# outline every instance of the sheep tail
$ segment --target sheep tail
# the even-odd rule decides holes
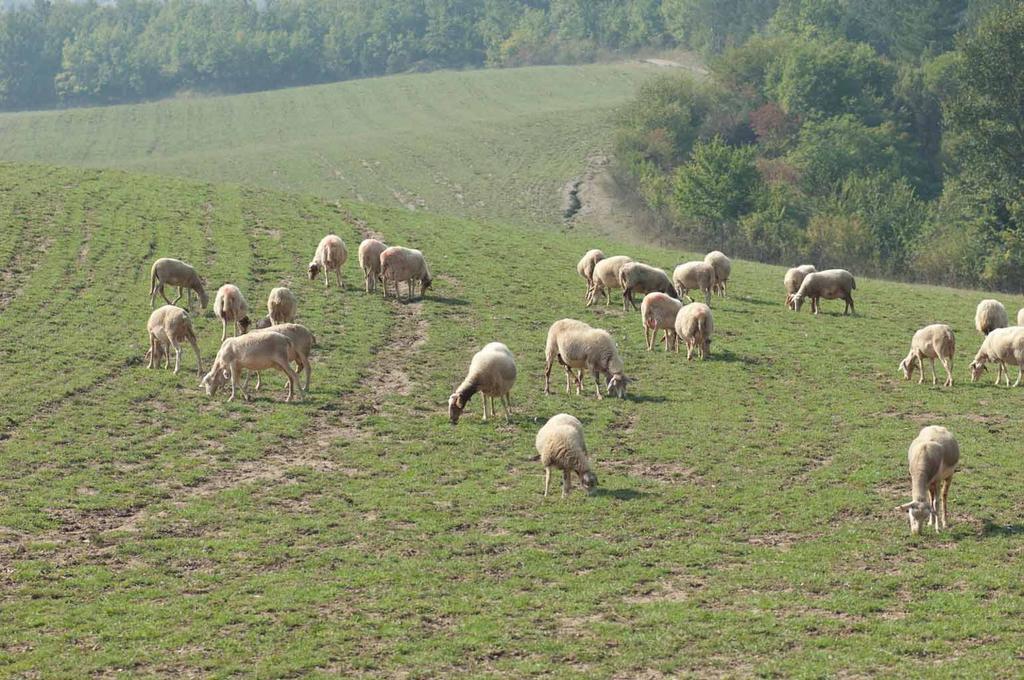
[[[155,262],[151,269],[151,284],[150,295],[152,296],[156,290],[158,277],[157,272],[156,265]]]

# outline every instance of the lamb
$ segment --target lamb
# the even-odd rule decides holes
[[[208,303],[208,297],[204,288],[204,282],[193,267],[179,260],[170,258],[160,258],[154,262],[151,268],[151,307],[155,307],[155,299],[157,292],[161,295],[167,304],[175,304],[182,297],[183,291],[187,291],[187,308],[191,310],[192,300],[192,291],[196,292],[200,300],[201,308],[205,309]],[[165,293],[165,285],[178,286],[178,296],[172,301],[168,299]]]
[[[1005,308],[999,301],[992,299],[985,299],[978,304],[975,317],[975,327],[981,334],[986,336],[992,331],[999,328],[1003,328],[1008,326],[1008,316]]]
[[[219,288],[215,296],[214,313],[222,322],[222,343],[226,336],[226,328],[229,321],[234,323],[234,336],[248,332],[250,320],[247,315],[248,309],[247,302],[239,288],[231,284],[225,284]]]
[[[675,268],[672,279],[680,300],[685,296],[694,301],[688,294],[689,290],[700,290],[704,295],[706,305],[710,306],[712,292],[716,278],[715,269],[704,261],[694,261],[681,264]]]
[[[297,363],[297,371],[305,371],[305,384],[303,391],[308,392],[310,387],[311,373],[311,364],[309,357],[316,342],[315,336],[302,324],[286,323],[272,326],[272,331],[286,336],[293,342],[289,355],[289,361]],[[255,387],[256,391],[260,389],[261,384],[259,371],[256,372],[257,381]],[[269,329],[260,329],[253,332],[265,332]],[[245,385],[248,386],[248,377]]]
[[[511,403],[510,392],[515,382],[517,374],[516,361],[507,346],[499,342],[492,342],[476,353],[472,359],[467,376],[448,400],[449,415],[452,425],[456,424],[474,393],[479,392],[483,395],[483,420],[487,421],[488,411],[488,398],[490,402],[490,416],[495,416],[493,398],[499,396],[506,411],[506,422],[511,423]]]
[[[593,270],[592,279],[592,286],[587,301],[587,307],[591,306],[596,300],[598,295],[603,293],[606,299],[606,305],[610,305],[610,290],[620,288],[619,273],[624,265],[633,261],[629,256],[611,256],[597,262]]]
[[[664,330],[664,336],[665,350],[668,351],[670,344],[676,342],[675,321],[679,311],[684,304],[674,297],[663,293],[652,293],[645,296],[641,304],[641,313],[647,350],[651,351],[657,338],[657,330]]]
[[[912,487],[912,501],[896,507],[897,512],[908,511],[911,533],[915,535],[919,534],[922,523],[926,522],[938,532],[947,527],[948,491],[960,457],[959,444],[949,429],[939,426],[925,426],[912,442],[908,451],[908,461]],[[941,497],[941,515],[938,508],[940,481],[942,486]]]
[[[715,273],[715,282],[713,286],[713,292],[717,292],[724,298],[726,294],[726,284],[731,273],[731,260],[723,253],[717,250],[709,253],[704,257],[704,262],[712,266]]]
[[[977,381],[983,371],[987,370],[986,362],[997,362],[997,374],[995,384],[999,384],[1001,376],[1005,376],[1006,385],[1009,386],[1009,379],[1006,365],[1010,361],[1019,367],[1019,374],[1014,386],[1020,386],[1024,372],[1024,327],[1012,326],[993,330],[986,336],[974,359],[969,366],[972,383]]]
[[[846,304],[844,315],[855,312],[852,291],[856,289],[856,283],[851,273],[842,269],[833,269],[820,272],[813,272],[806,275],[797,291],[792,297],[793,310],[800,311],[805,298],[811,299],[813,313],[817,315],[820,310],[820,299],[843,299]]]
[[[408,299],[411,300],[414,294],[416,281],[420,282],[420,297],[422,298],[427,289],[431,288],[432,278],[423,254],[418,250],[396,246],[392,246],[384,250],[380,255],[380,272],[384,287],[384,294],[387,295],[389,281],[394,283],[395,289],[395,297],[400,298],[399,282],[403,281],[407,282]]]
[[[380,256],[383,251],[387,249],[386,245],[377,239],[367,238],[360,243],[358,250],[358,257],[359,265],[364,275],[365,291],[368,293],[375,292],[381,269]]]
[[[713,330],[713,320],[710,307],[701,303],[694,302],[681,308],[678,313],[675,322],[675,348],[678,353],[680,337],[685,341],[687,348],[687,360],[692,360],[694,348],[698,351],[699,358],[703,361],[710,352],[710,347]]]
[[[184,310],[169,303],[153,311],[148,319],[147,326],[151,346],[147,353],[149,361],[146,368],[155,368],[161,358],[165,358],[165,368],[169,366],[169,348],[173,347],[175,354],[174,374],[179,372],[182,341],[189,341],[197,357],[197,376],[202,374],[201,358],[190,315]]]
[[[805,277],[809,274],[817,271],[815,265],[801,265],[790,269],[788,269],[784,277],[784,285],[786,292],[786,297],[785,304],[788,309],[796,309],[792,299],[799,289]]]
[[[549,330],[546,344],[545,393],[550,394],[550,373],[555,359],[566,368],[567,378],[567,394],[569,390],[569,376],[572,369],[580,370],[576,377],[578,395],[582,388],[582,369],[589,369],[594,378],[597,396],[599,400],[603,398],[600,392],[600,377],[602,373],[607,380],[607,394],[625,398],[628,379],[624,373],[624,368],[613,339],[607,331],[592,328],[585,323],[570,319],[564,319],[553,323]]]
[[[594,269],[597,263],[605,258],[604,253],[598,249],[590,250],[582,257],[577,266],[577,271],[585,280],[587,284],[587,289],[585,299],[589,299],[593,283],[593,275]]]
[[[545,470],[544,496],[548,496],[551,468],[557,468],[563,471],[563,482],[562,497],[566,498],[572,487],[571,479],[573,472],[577,475],[583,488],[591,495],[598,484],[598,480],[588,456],[581,422],[572,415],[561,413],[550,418],[538,432],[535,441],[535,446]]]
[[[322,270],[324,277],[325,287],[329,287],[329,272],[334,271],[339,288],[345,289],[344,282],[341,276],[341,268],[347,260],[347,249],[342,239],[336,235],[330,233],[320,241],[316,249],[313,260],[308,264],[308,275],[310,280],[315,280]]]
[[[285,373],[289,381],[287,401],[293,400],[298,379],[297,375],[290,365],[290,358],[295,352],[291,339],[285,335],[271,330],[226,339],[222,344],[210,370],[201,380],[200,387],[204,387],[208,396],[214,396],[221,385],[230,377],[231,383],[231,395],[228,401],[235,399],[236,388],[240,390],[245,400],[252,398],[240,383],[242,369],[257,371],[274,368]]]
[[[268,315],[273,325],[294,322],[296,316],[297,306],[297,300],[293,293],[286,287],[277,287],[272,289],[268,297],[267,303]]]
[[[671,281],[666,273],[660,269],[637,262],[629,262],[622,266],[619,273],[619,283],[623,290],[623,310],[627,311],[627,300],[635,310],[638,306],[633,298],[634,292],[643,295],[655,292],[663,293],[676,298],[676,292]]]
[[[947,373],[947,378],[943,386],[953,386],[952,366],[955,349],[955,336],[950,326],[943,324],[932,324],[918,330],[913,336],[910,351],[904,360],[899,364],[899,368],[903,373],[906,380],[911,380],[916,363],[920,371],[919,384],[924,380],[923,358],[930,358],[934,386],[937,382],[937,377],[935,371],[935,359],[939,358]]]

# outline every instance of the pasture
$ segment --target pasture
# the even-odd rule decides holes
[[[665,675],[1002,675],[1021,660],[1024,481],[1018,435],[1023,391],[969,383],[966,366],[980,342],[971,319],[982,293],[858,279],[856,317],[841,317],[841,302],[826,302],[819,318],[783,308],[782,268],[736,261],[728,298],[713,300],[716,333],[708,362],[644,350],[639,314],[601,305],[586,310],[575,262],[588,247],[627,254],[667,270],[695,254],[624,245],[541,226],[486,223],[259,189],[93,170],[0,163],[0,583],[0,675],[27,677],[242,675],[659,677]],[[204,396],[188,351],[180,374],[144,369],[150,262],[170,252],[197,266],[213,290],[227,280],[240,286],[257,312],[271,287],[288,284],[299,296],[299,317],[318,337],[311,393],[300,403],[285,404],[280,374],[265,373],[264,389],[252,404]],[[422,302],[403,304],[363,294],[353,255],[346,267],[347,292],[304,279],[316,242],[328,231],[342,235],[352,254],[365,233],[423,250],[433,268],[435,287]],[[547,325],[564,316],[612,331],[633,382],[626,400],[541,394]],[[905,450],[922,425],[945,424],[959,437],[963,457],[951,490],[949,533],[910,537],[906,516],[892,509],[909,498]],[[455,429],[447,422],[445,402],[477,348],[494,339],[507,343],[519,361],[514,423],[481,422],[479,395]],[[581,418],[601,485],[594,496],[542,497],[543,470],[534,458],[533,435],[548,417],[563,410]],[[915,329],[936,320],[951,324],[958,336],[953,389],[905,383],[895,372]],[[195,320],[205,367],[214,356],[221,326],[208,309]],[[245,150],[222,161],[246,173]],[[128,115],[122,109],[52,116]],[[1024,299],[999,295],[1013,315]],[[251,172],[265,180],[270,167],[256,163]]]

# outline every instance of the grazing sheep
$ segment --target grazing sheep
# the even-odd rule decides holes
[[[710,306],[695,302],[680,308],[675,321],[675,331],[676,335],[675,348],[678,353],[680,339],[686,342],[687,350],[687,360],[691,360],[695,348],[699,357],[703,361],[710,352],[710,347],[713,331],[713,320]]]
[[[688,297],[691,301],[695,300],[687,294],[691,290],[700,290],[704,295],[706,305],[710,306],[712,292],[716,278],[715,270],[711,265],[701,261],[692,261],[680,265],[675,268],[672,279],[679,298]]]
[[[577,271],[585,280],[587,284],[587,289],[585,299],[589,299],[593,283],[593,275],[594,269],[597,263],[605,258],[604,254],[601,250],[595,249],[590,250],[582,257],[577,266]]]
[[[709,253],[704,257],[704,262],[712,266],[715,273],[715,281],[713,285],[713,292],[717,292],[720,296],[725,297],[726,293],[726,285],[731,273],[731,260],[723,253],[717,250]]]
[[[671,281],[666,273],[660,269],[637,262],[629,262],[622,266],[619,273],[619,283],[623,290],[623,310],[627,311],[627,300],[635,310],[638,306],[633,297],[634,293],[642,295],[655,292],[663,293],[672,297],[676,297],[676,292]]]
[[[253,332],[266,332],[270,330],[286,336],[292,341],[288,361],[297,363],[297,371],[305,371],[305,385],[302,391],[309,392],[311,377],[311,362],[309,358],[316,341],[312,333],[303,324],[285,323],[263,329],[259,329]],[[256,380],[255,390],[259,390],[261,386],[260,372],[256,371]],[[248,387],[248,376],[245,383]]]
[[[565,367],[567,376],[567,393],[569,392],[570,374],[572,369],[580,370],[576,377],[578,395],[582,388],[582,369],[588,369],[594,377],[598,400],[603,398],[600,392],[600,377],[602,373],[607,380],[607,393],[624,399],[628,380],[624,373],[624,368],[613,339],[607,331],[592,328],[585,323],[570,319],[564,319],[553,323],[549,330],[546,344],[545,393],[550,394],[550,373],[555,359]]]
[[[645,296],[641,304],[641,313],[647,350],[651,351],[657,338],[658,330],[664,330],[664,338],[665,350],[669,351],[670,343],[675,343],[676,338],[675,329],[675,321],[679,311],[684,304],[674,297],[663,293],[652,293]]]
[[[399,282],[403,281],[407,282],[407,289],[408,299],[411,300],[414,294],[416,281],[420,282],[420,297],[422,298],[427,289],[431,288],[432,278],[423,254],[418,250],[396,246],[392,246],[384,250],[380,255],[380,272],[384,287],[385,297],[388,290],[388,282],[393,282],[395,287],[395,297],[400,299]]]
[[[920,371],[919,384],[924,380],[923,358],[930,358],[934,386],[937,382],[937,377],[935,371],[935,359],[939,358],[947,373],[947,378],[943,386],[953,386],[952,365],[955,352],[955,336],[950,326],[943,324],[932,324],[918,330],[913,336],[910,351],[904,360],[899,364],[899,368],[903,373],[906,380],[910,380],[914,371],[916,363]]]
[[[855,313],[852,295],[852,290],[856,289],[856,283],[851,273],[842,269],[832,269],[819,272],[813,272],[806,275],[798,290],[792,297],[793,310],[800,311],[804,298],[810,298],[812,303],[812,311],[816,316],[820,310],[820,299],[843,299],[846,304],[843,314]]]
[[[992,299],[985,299],[978,304],[975,317],[975,328],[983,335],[987,335],[992,331],[999,328],[1003,328],[1008,326],[1008,316],[1005,308],[999,301]]]
[[[214,313],[222,322],[222,343],[226,336],[226,328],[229,321],[234,323],[234,336],[248,332],[250,320],[247,315],[248,309],[247,302],[239,288],[231,284],[225,284],[219,288],[216,294],[214,304]]]
[[[995,384],[999,384],[1001,376],[1005,376],[1006,385],[1010,386],[1006,363],[1011,362],[1019,367],[1019,374],[1014,386],[1020,385],[1024,371],[1024,327],[1013,326],[994,329],[986,336],[975,357],[969,366],[972,383],[977,381],[983,371],[987,370],[986,362],[997,362],[997,374]]]
[[[380,258],[381,253],[388,248],[386,245],[377,239],[367,238],[360,243],[358,250],[358,257],[359,265],[364,275],[365,291],[368,293],[375,291],[380,274],[381,269]]]
[[[786,292],[785,304],[787,308],[793,310],[795,306],[792,299],[799,289],[805,277],[809,274],[817,271],[815,265],[802,265],[788,269],[784,277],[784,285]]]
[[[581,422],[573,416],[562,413],[551,417],[538,432],[535,441],[535,446],[540,456],[540,460],[545,469],[544,496],[548,496],[551,468],[561,469],[563,473],[563,481],[562,498],[566,497],[572,488],[571,475],[575,473],[584,489],[591,495],[598,484],[598,480],[588,456]]]
[[[606,305],[610,305],[610,290],[620,288],[619,273],[624,265],[633,261],[629,256],[613,256],[602,259],[595,264],[592,275],[592,286],[586,303],[589,308],[596,300],[598,295],[603,293],[606,299]]]
[[[511,423],[511,405],[510,392],[516,380],[517,369],[514,357],[506,345],[498,342],[492,342],[476,353],[472,359],[467,376],[448,400],[449,415],[452,425],[456,424],[474,393],[479,392],[483,395],[483,420],[487,421],[488,411],[488,400],[490,400],[490,415],[494,416],[495,412],[493,400],[495,396],[500,397],[506,412],[506,421]]]
[[[919,534],[922,523],[926,522],[938,532],[947,527],[948,491],[959,460],[960,452],[957,440],[949,430],[940,426],[925,426],[912,442],[908,451],[908,460],[912,489],[912,501],[898,506],[897,511],[908,511],[911,533],[915,535]],[[941,514],[938,509],[940,482],[941,486]]]
[[[147,368],[155,368],[161,358],[165,358],[165,368],[169,367],[169,349],[173,347],[175,354],[174,373],[179,373],[182,340],[189,342],[195,352],[197,360],[197,376],[202,374],[201,358],[190,315],[184,310],[169,303],[153,311],[148,319],[147,326],[150,342],[150,348],[147,354],[149,360]]]
[[[297,306],[297,300],[293,293],[286,287],[275,287],[269,294],[267,303],[268,315],[273,325],[294,322],[296,316]]]
[[[236,388],[240,390],[245,400],[250,400],[250,396],[240,382],[242,369],[257,371],[274,368],[285,373],[289,380],[287,401],[293,401],[299,376],[291,369],[290,362],[295,350],[289,337],[275,331],[265,331],[226,339],[221,345],[210,371],[201,380],[200,387],[204,387],[208,396],[214,396],[221,385],[230,377],[231,383],[231,395],[228,401],[235,399]]]
[[[208,303],[208,297],[204,288],[204,282],[193,267],[179,260],[170,258],[160,258],[153,263],[151,270],[151,307],[155,306],[155,297],[158,292],[168,304],[175,304],[182,297],[183,291],[187,291],[187,308],[191,309],[193,291],[197,293],[202,308],[205,309]],[[178,296],[172,301],[168,299],[165,293],[165,285],[178,286]]]
[[[347,249],[342,239],[334,234],[329,234],[320,241],[316,249],[313,259],[308,266],[309,280],[315,280],[322,270],[324,277],[325,287],[329,287],[329,272],[335,272],[338,286],[344,289],[344,282],[341,276],[341,268],[347,260]]]

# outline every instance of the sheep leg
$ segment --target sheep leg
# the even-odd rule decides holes
[[[631,290],[627,288],[623,292],[623,311],[627,312],[629,308],[628,308],[627,304],[632,304],[632,297]]]
[[[488,418],[488,395],[482,395],[482,404],[483,416],[482,421],[486,422]]]
[[[591,369],[592,375],[595,381],[596,393],[598,400],[604,399],[603,398],[600,391],[600,375],[599,371]]]
[[[706,289],[702,292],[704,292],[705,304],[709,306],[710,308],[711,301],[711,297],[712,297],[710,289]]]
[[[933,386],[937,384],[937,378],[935,370],[935,359],[930,357],[930,362],[933,379]],[[923,374],[923,369],[922,372]]]
[[[583,369],[578,369],[574,375],[576,384],[576,395],[580,397],[583,387]]]
[[[549,466],[545,466],[545,477],[544,492],[544,496],[546,497],[548,496],[550,479],[551,474],[551,470]]]
[[[164,284],[161,282],[158,286],[158,290],[160,294],[163,298],[167,304],[175,304],[170,300],[169,300],[166,294]],[[176,297],[175,302],[178,301]]]
[[[952,475],[943,481],[941,499],[942,504],[941,517],[941,525],[944,530],[948,527],[947,520],[948,496],[949,489],[951,485]]]
[[[936,513],[938,496],[938,482],[934,482],[929,485],[928,490],[929,502],[931,510],[931,514],[929,518],[929,526],[933,526],[937,532],[939,531],[938,522],[938,518]]]
[[[572,486],[571,481],[571,473],[567,470],[563,470],[563,485],[562,498],[567,497],[570,491]]]
[[[1019,371],[1018,377],[1014,384],[1014,387],[1018,387],[1021,383],[1024,376],[1024,361],[1018,365]],[[1008,382],[1008,375],[1007,380]]]
[[[288,386],[288,395],[285,401],[290,403],[296,396],[296,388],[299,381],[298,376],[291,367],[287,359],[285,359],[283,364],[277,363],[278,368],[283,371],[287,375],[289,383]]]
[[[846,299],[850,314],[855,314],[854,302],[852,296],[853,295],[848,295]]]
[[[230,364],[231,394],[228,400],[229,402],[234,400],[236,395],[236,388],[241,392],[243,399],[247,401],[250,400],[250,396],[240,382],[240,372],[241,370],[237,363]]]
[[[335,270],[336,276],[336,280],[339,288],[344,289],[345,285],[340,272],[340,267]]]
[[[311,375],[311,363],[307,355],[302,357],[302,362],[300,366],[305,372],[305,386],[303,391],[307,393],[310,389]]]
[[[157,353],[157,344],[156,340],[154,336],[150,335],[150,351],[149,362],[147,366],[148,369],[153,369],[158,362]]]
[[[916,358],[918,365],[919,373],[920,371],[918,384],[922,384],[924,378],[923,359],[920,354],[914,358]]]
[[[505,409],[506,413],[506,422],[511,425],[511,400],[510,395],[511,394],[507,393],[501,396],[502,403]]]
[[[947,359],[941,358],[943,366],[946,371],[947,375],[947,379],[943,386],[953,386],[952,365],[952,358]]]

